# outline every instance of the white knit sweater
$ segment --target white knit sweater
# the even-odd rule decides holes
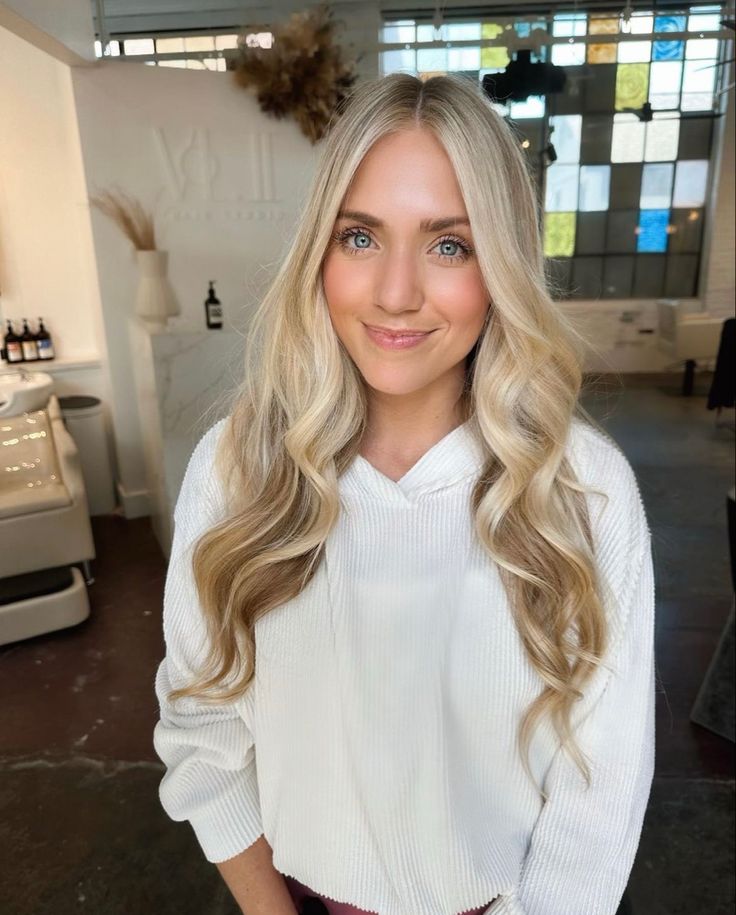
[[[469,498],[483,455],[466,422],[436,444],[396,483],[359,456],[340,479],[342,512],[314,578],[299,596],[269,612],[256,623],[256,679],[244,700],[210,709],[189,698],[172,707],[164,693],[184,683],[203,653],[204,631],[190,565],[192,543],[227,510],[212,465],[222,420],[203,436],[191,457],[175,511],[175,531],[164,598],[165,655],[154,683],[161,710],[153,745],[167,768],[160,786],[160,802],[173,821],[189,820],[208,862],[220,862],[240,853],[263,833],[273,850],[273,866],[327,897],[385,915],[454,915],[493,901],[487,915],[614,915],[625,889],[640,838],[654,768],[654,585],[650,533],[635,476],[626,458],[611,441],[576,418],[567,448],[577,476],[609,496],[588,495],[600,572],[609,589],[603,599],[611,626],[612,649],[573,714],[579,745],[590,761],[593,783],[588,791],[576,764],[561,752],[553,727],[545,721],[533,736],[530,759],[534,774],[550,796],[545,805],[525,774],[515,745],[519,716],[544,686],[523,651],[495,565],[479,545],[472,528]]]

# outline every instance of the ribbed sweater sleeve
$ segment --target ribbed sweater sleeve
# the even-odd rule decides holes
[[[651,536],[633,471],[622,454],[610,454],[608,473],[614,474],[616,503],[611,505],[597,529],[599,563],[615,590],[612,620],[612,644],[603,667],[598,668],[577,713],[573,713],[573,724],[580,724],[575,736],[591,768],[592,786],[588,789],[576,765],[559,748],[550,766],[544,784],[549,798],[535,823],[516,893],[498,909],[490,908],[494,915],[616,915],[634,862],[653,779],[655,734],[654,583]]]
[[[249,847],[263,833],[256,776],[254,739],[235,702],[213,706],[187,696],[172,703],[167,698],[168,691],[188,683],[205,655],[206,631],[191,567],[192,548],[199,537],[221,517],[224,508],[213,465],[216,442],[224,421],[220,421],[201,438],[190,459],[174,511],[174,533],[164,592],[163,623],[166,653],[158,668],[154,686],[161,713],[153,734],[154,748],[167,768],[158,791],[163,810],[175,821],[189,820],[207,860],[214,863],[229,859]]]

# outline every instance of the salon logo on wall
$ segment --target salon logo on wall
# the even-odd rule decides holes
[[[161,211],[162,218],[177,221],[229,220],[247,222],[278,222],[288,214],[283,208],[275,205],[283,199],[276,194],[273,170],[273,134],[264,131],[247,134],[243,144],[243,135],[234,136],[205,128],[193,128],[186,137],[172,135],[159,127],[153,129],[153,140],[165,182],[158,196],[168,198],[170,204]],[[228,150],[227,155],[217,155],[218,145]],[[232,149],[238,149],[238,154],[233,156]]]

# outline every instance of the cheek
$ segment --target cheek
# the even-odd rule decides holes
[[[483,323],[490,299],[479,272],[453,271],[447,270],[447,276],[438,279],[434,291],[436,306],[445,316],[449,323],[464,325],[474,329]]]
[[[352,303],[359,303],[365,299],[365,281],[362,277],[362,272],[358,270],[344,258],[328,255],[323,264],[322,277],[324,292],[331,311],[335,311],[349,308]]]

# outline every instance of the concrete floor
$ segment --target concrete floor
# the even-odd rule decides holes
[[[160,614],[166,565],[147,521],[108,516],[93,519],[97,555],[90,595],[93,613],[81,625],[0,648],[0,849],[0,914],[5,915],[235,915],[238,910],[214,866],[204,860],[188,824],[170,822],[158,803],[157,790],[163,771],[150,742],[157,712],[153,686],[156,667],[164,652]],[[734,433],[705,408],[711,375],[697,375],[694,396],[680,397],[678,376],[627,376],[598,379],[586,392],[584,404],[621,444],[637,474],[653,534],[657,596],[656,652],[658,673],[656,774],[639,850],[628,889],[634,915],[729,915],[734,911],[734,743],[690,721],[690,712],[732,604],[726,517],[726,492],[733,484]],[[721,421],[733,423],[733,410],[725,410]]]

